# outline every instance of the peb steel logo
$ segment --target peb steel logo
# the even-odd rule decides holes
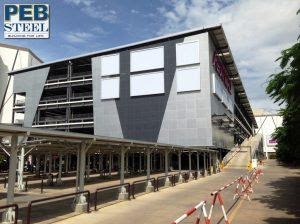
[[[32,39],[49,38],[49,21],[50,17],[49,4],[4,4],[4,38],[15,39],[19,39],[23,38],[28,39]]]

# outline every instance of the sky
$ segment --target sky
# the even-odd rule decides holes
[[[193,0],[47,0],[35,1],[24,0],[20,1],[14,0],[3,0],[0,6],[0,11],[3,12],[3,4],[10,3],[50,3],[50,39],[38,40],[9,40],[3,38],[3,32],[0,32],[0,42],[13,44],[28,47],[46,62],[121,45],[198,27],[207,27],[222,24],[249,99],[252,107],[265,109],[269,111],[279,109],[265,93],[265,89],[269,75],[281,70],[275,60],[279,57],[281,51],[295,43],[300,32],[300,15],[295,15],[300,6],[300,0]],[[0,18],[3,22],[3,13]]]

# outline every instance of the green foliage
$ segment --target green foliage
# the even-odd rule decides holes
[[[283,119],[283,126],[277,128],[273,136],[278,142],[276,153],[277,158],[283,162],[300,164],[300,39],[298,38],[297,42],[291,47],[282,51],[281,53],[281,57],[276,60],[280,60],[280,66],[282,70],[281,72],[271,75],[269,81],[266,91],[275,102],[284,107],[279,112]],[[300,9],[296,12],[299,13]]]

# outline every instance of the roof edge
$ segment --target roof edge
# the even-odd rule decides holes
[[[105,53],[110,53],[108,52],[116,51],[132,47],[136,47],[144,44],[151,43],[171,38],[183,36],[188,35],[195,33],[203,33],[222,28],[222,25],[215,25],[217,26],[205,27],[200,27],[180,32],[168,34],[163,36],[147,39],[145,40],[132,43],[129,44],[121,45],[115,47],[92,52],[71,57],[64,58],[37,65],[25,68],[12,71],[8,73],[8,75],[12,75],[23,72],[27,71],[48,66],[52,64],[64,61],[78,59],[83,57],[94,56]]]
[[[0,43],[0,47],[4,47],[12,49],[27,51],[29,53],[36,59],[41,63],[44,63],[42,59],[41,59],[30,49],[25,47],[13,45],[4,43]]]

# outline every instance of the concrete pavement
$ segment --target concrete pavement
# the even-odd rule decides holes
[[[240,162],[235,166],[235,162],[231,167],[227,168],[221,173],[184,184],[179,185],[175,187],[162,190],[158,192],[142,196],[134,200],[124,202],[110,206],[89,214],[84,214],[58,222],[60,224],[73,224],[82,222],[91,224],[106,223],[114,224],[121,223],[125,224],[138,223],[170,223],[184,213],[188,209],[193,207],[202,200],[208,200],[209,205],[212,198],[209,193],[214,190],[229,182],[241,174],[246,172],[245,168],[238,169]],[[227,213],[232,224],[236,223],[279,224],[292,224],[300,223],[300,208],[299,204],[300,198],[299,194],[300,192],[300,169],[290,169],[280,165],[275,161],[269,160],[264,168],[264,174],[260,179],[259,183],[255,185],[254,192],[251,196],[251,201],[241,198],[236,201],[232,200],[235,185],[222,193],[225,203],[226,210],[231,210]],[[213,213],[212,223],[224,223],[219,206],[216,206]],[[196,216],[195,214],[182,223],[194,223]],[[240,153],[241,158],[246,158]],[[206,206],[208,211],[210,206]]]
[[[232,224],[243,223],[275,224],[296,224],[300,223],[300,204],[299,206],[300,198],[300,168],[292,168],[281,166],[276,160],[269,160],[264,168],[264,174],[261,178],[259,183],[254,186],[254,194],[250,197],[252,198],[251,202],[241,200],[231,214]]]

